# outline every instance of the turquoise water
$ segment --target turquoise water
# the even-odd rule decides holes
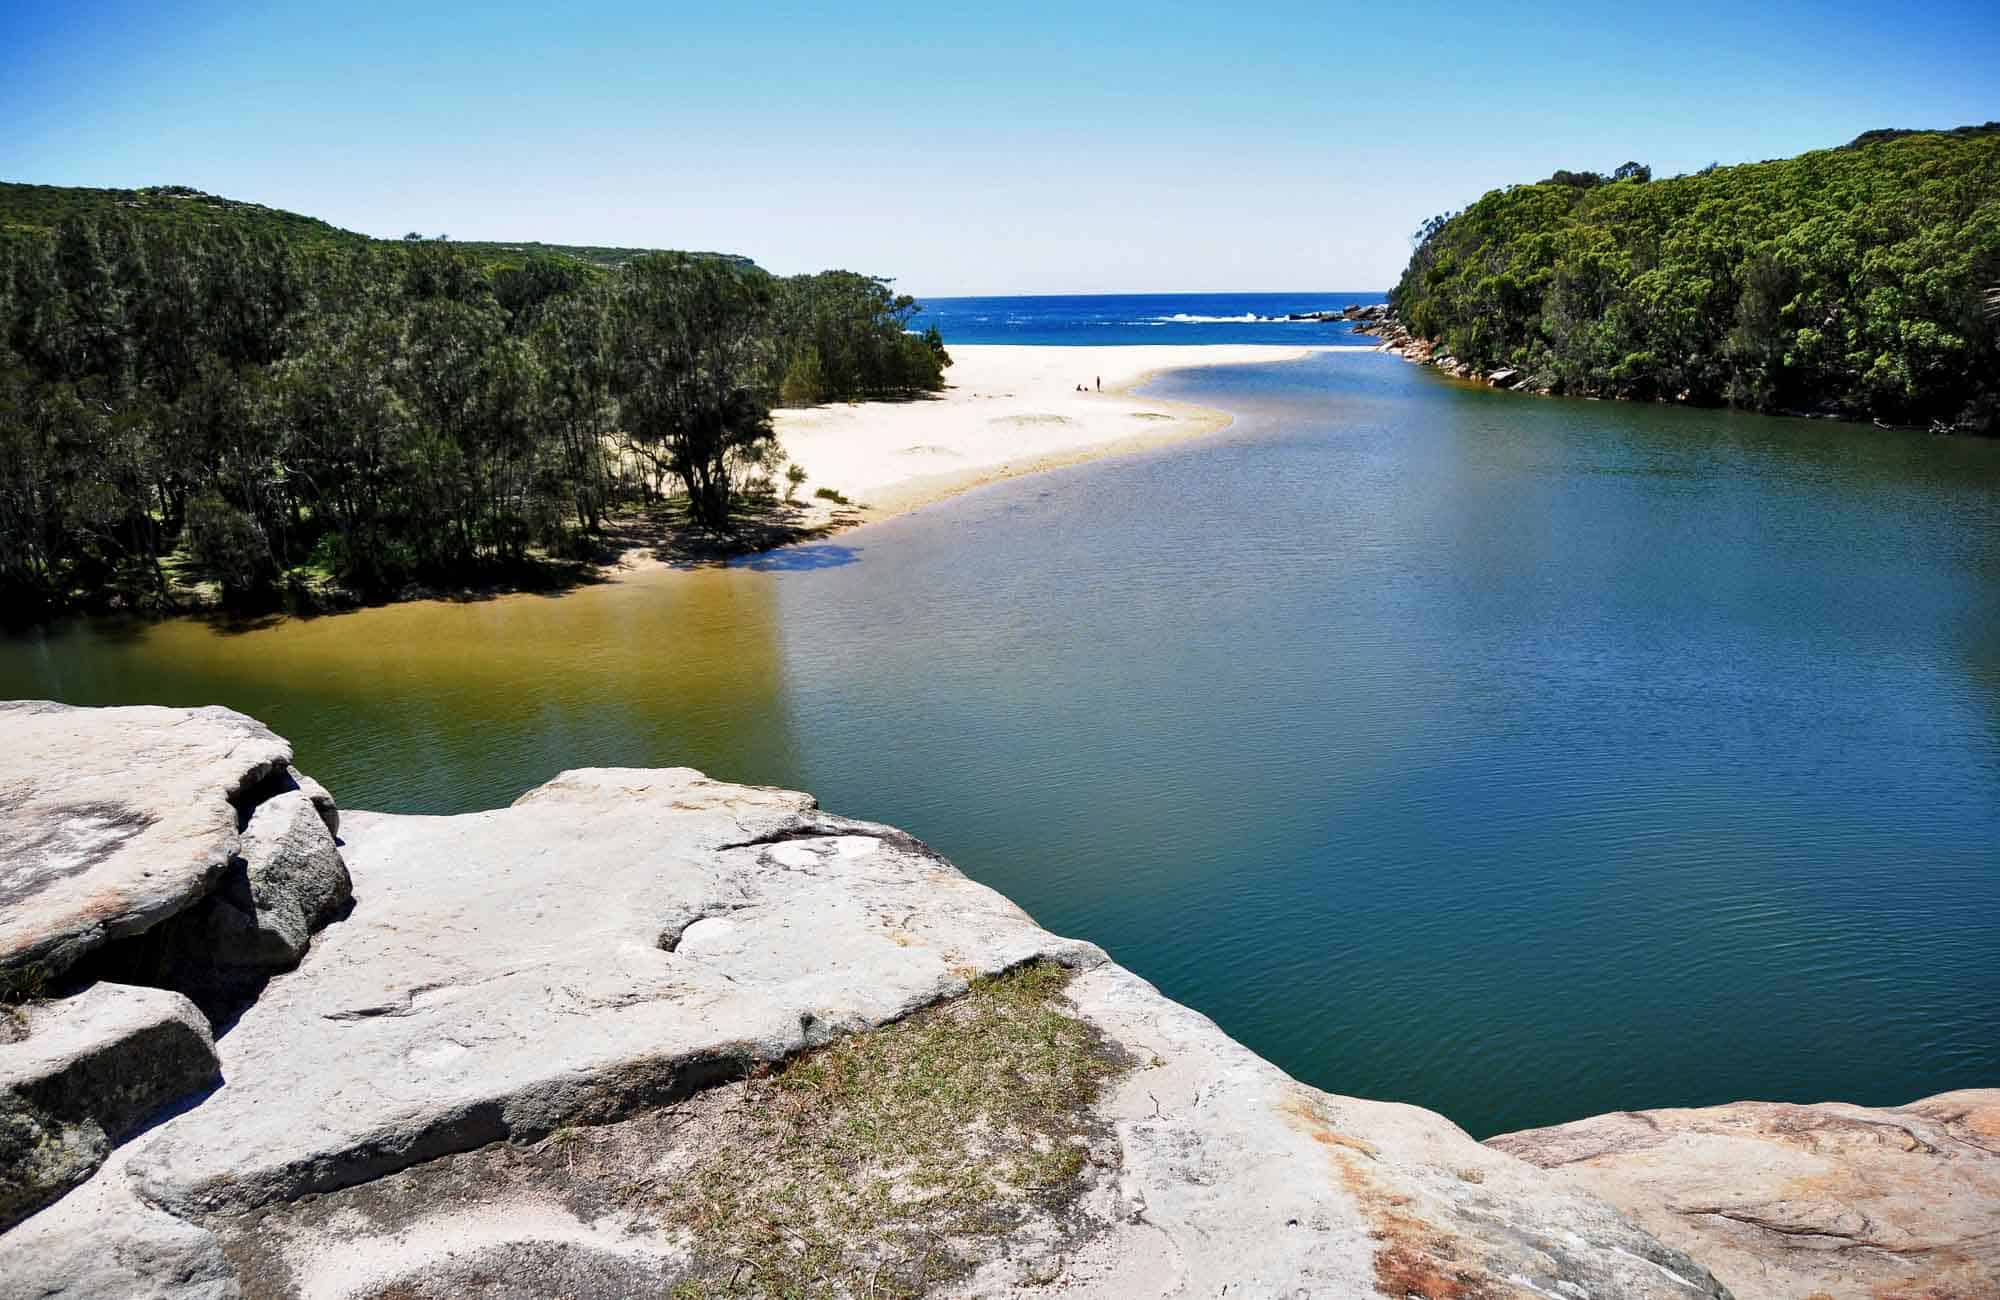
[[[834,810],[905,825],[1056,930],[1089,938],[1299,1077],[1325,1089],[1432,1106],[1480,1135],[1616,1109],[1768,1098],[1897,1104],[1945,1088],[2000,1083],[2000,446],[1821,423],[1489,393],[1370,352],[1177,373],[1150,391],[1239,411],[1238,425],[1211,440],[1010,483],[738,569],[494,602],[405,606],[231,634],[188,622],[124,629],[76,627],[0,644],[0,691],[92,701],[226,702],[269,719],[348,806],[443,811],[494,805],[570,765],[691,763],[724,777],[812,789]]]
[[[1360,342],[1348,322],[1293,321],[1290,316],[1384,302],[1386,294],[1376,291],[1227,294],[1142,294],[974,297],[925,299],[909,327],[920,330],[934,323],[949,344],[1116,345],[1203,344],[1350,345]]]

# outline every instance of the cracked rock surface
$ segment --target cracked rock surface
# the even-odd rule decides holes
[[[1804,1105],[1746,1102],[1708,1108],[1623,1112],[1491,1138],[1487,1144],[1543,1168],[1562,1185],[1608,1200],[1663,1241],[1701,1259],[1743,1300],[1963,1300],[2000,1295],[2000,1088],[1949,1092],[1901,1107],[1877,1109],[1842,1103]]]
[[[95,709],[24,700],[0,703],[0,990],[39,987],[106,944],[149,929],[208,895],[228,870],[239,844],[238,803],[291,763],[291,747],[258,721],[224,708],[179,709],[147,706]]]
[[[33,701],[0,703],[0,997],[23,1006],[0,1006],[0,1227],[6,1227],[86,1178],[118,1144],[164,1109],[193,1100],[217,1075],[210,1025],[275,971],[288,968],[347,899],[348,877],[331,829],[338,821],[329,794],[291,767],[291,747],[259,722],[224,708],[81,708]]]
[[[351,879],[326,818],[306,789],[278,793],[255,806],[242,833],[239,854],[243,867],[240,879],[226,879],[224,887],[208,900],[198,931],[191,927],[189,940],[218,965],[260,969],[286,969],[296,964],[310,944],[313,934],[336,918],[351,898]]]
[[[1059,938],[901,832],[820,812],[808,795],[715,782],[687,769],[570,771],[504,809],[445,818],[348,813],[341,821],[354,910],[318,936],[297,970],[275,977],[217,1045],[225,1085],[116,1152],[91,1180],[0,1238],[0,1296],[603,1295],[672,1288],[687,1262],[673,1238],[577,1194],[564,1160],[507,1180],[472,1175],[523,1164],[503,1154],[542,1140],[577,1150],[577,1129],[658,1133],[632,1160],[671,1153],[675,1129],[650,1119],[773,1063],[963,995],[972,981],[1041,959],[1071,968],[1068,1004],[1132,1065],[1094,1104],[1109,1142],[1089,1163],[1088,1189],[1023,1273],[1016,1242],[995,1242],[990,1267],[944,1285],[941,1292],[1135,1296],[1180,1294],[1480,1297],[1723,1297],[1705,1268],[1612,1210],[1418,1108],[1332,1096],[1303,1087],[1087,944]]]
[[[10,1010],[0,1041],[0,1231],[87,1178],[104,1160],[111,1147],[159,1109],[202,1088],[216,1077],[217,1065],[208,1024],[187,997],[165,990],[98,983],[71,997]]]

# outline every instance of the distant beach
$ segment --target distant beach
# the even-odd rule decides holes
[[[1063,346],[955,346],[944,393],[913,401],[840,404],[776,412],[777,431],[788,458],[809,475],[799,495],[808,499],[819,487],[837,491],[860,507],[854,518],[875,519],[903,513],[987,483],[1202,436],[1227,427],[1233,417],[1223,410],[1132,395],[1158,372],[1174,368],[1292,361],[1317,349],[1299,346],[1241,345]]]

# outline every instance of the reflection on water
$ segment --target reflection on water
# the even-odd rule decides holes
[[[824,543],[804,543],[776,550],[743,556],[732,561],[731,566],[759,572],[799,572],[838,567],[856,562],[860,555],[859,549],[853,546]]]
[[[1324,1088],[1432,1105],[1479,1134],[1612,1109],[1762,1097],[1890,1102],[2000,1078],[2000,448],[1797,421],[1491,394],[1370,353],[1170,376],[1156,392],[1229,406],[1244,419],[1218,440],[1010,483],[824,544],[717,570],[650,576],[564,595],[401,606],[226,635],[193,621],[119,631],[76,627],[0,645],[0,691],[90,702],[227,703],[270,720],[347,805],[431,812],[493,806],[570,765],[688,763],[728,778],[809,788],[836,810],[905,825],[1059,931],[1087,936],[1291,1071]]]
[[[504,804],[557,771],[575,766],[686,763],[723,775],[757,780],[786,767],[792,753],[774,592],[760,574],[713,569],[649,574],[560,596],[525,595],[466,602],[426,601],[229,632],[194,619],[126,627],[116,636],[79,624],[8,644],[0,684],[11,695],[42,695],[78,703],[222,703],[258,716],[295,742],[300,763],[331,787],[345,806],[416,811],[461,811]]]

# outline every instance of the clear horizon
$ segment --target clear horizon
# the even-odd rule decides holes
[[[1876,127],[1944,128],[2000,118],[2000,9],[1970,4],[1931,6],[1917,23],[1864,5],[1698,6],[1610,15],[1576,4],[1474,21],[1440,7],[1371,14],[1283,4],[1249,16],[1114,3],[1077,16],[1046,5],[971,16],[873,4],[840,12],[772,5],[721,16],[608,3],[554,17],[528,5],[415,11],[373,3],[331,13],[289,0],[252,15],[201,1],[176,9],[87,1],[0,16],[10,75],[0,83],[0,180],[117,187],[172,183],[307,214],[371,235],[709,249],[743,254],[780,273],[840,267],[888,276],[919,297],[1118,293],[1297,292],[1300,284],[1347,284],[1372,293],[1394,284],[1420,222],[1497,186],[1636,159],[1663,175],[1834,146]]]

